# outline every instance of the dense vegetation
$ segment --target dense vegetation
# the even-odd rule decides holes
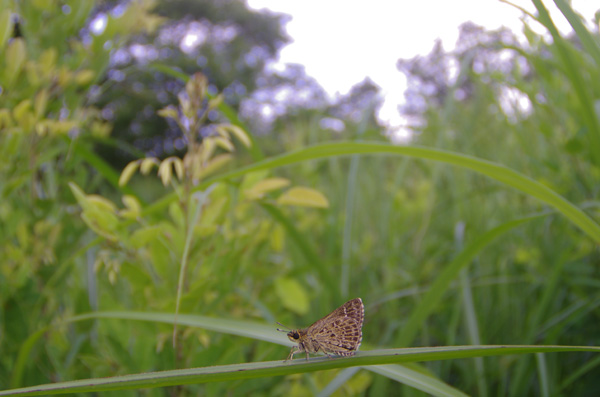
[[[524,22],[525,44],[504,30],[489,32],[464,24],[457,49],[448,54],[437,45],[429,56],[397,63],[412,83],[404,113],[413,121],[414,141],[408,145],[391,145],[373,114],[378,104],[376,87],[365,81],[336,103],[329,103],[318,85],[297,66],[280,75],[264,75],[263,65],[286,41],[279,16],[252,13],[239,1],[173,1],[155,8],[151,2],[0,1],[0,390],[92,378],[86,391],[166,386],[142,391],[122,390],[123,395],[329,395],[388,395],[402,391],[405,395],[599,395],[599,318],[600,205],[600,39],[563,0],[554,0],[575,31],[571,37],[561,37],[540,0],[533,0],[537,13],[528,20],[545,27],[551,39],[538,35]],[[282,363],[288,352],[285,335],[277,332],[275,322],[303,327],[353,297],[362,297],[366,309],[362,353],[353,358]],[[193,53],[178,52],[177,39],[195,20],[219,32],[233,28],[233,39],[208,41]],[[409,349],[386,352],[377,349],[456,345],[562,345],[564,349],[547,348],[450,350],[427,349],[410,359]],[[176,372],[130,378],[131,384],[101,378],[198,367],[199,373]],[[277,104],[271,95],[282,87],[311,100]],[[202,379],[206,366],[250,363],[229,373]],[[267,105],[278,110],[273,120],[261,120],[259,109]],[[131,55],[143,45],[157,57],[139,60]],[[344,131],[334,133],[323,120],[343,121]],[[102,31],[90,29],[100,19],[106,23]],[[252,53],[259,61],[244,63]]]

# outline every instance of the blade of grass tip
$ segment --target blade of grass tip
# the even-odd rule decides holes
[[[501,235],[525,223],[539,218],[546,214],[540,214],[504,223],[490,230],[479,237],[457,255],[453,261],[443,269],[440,275],[438,276],[417,306],[412,311],[407,321],[400,334],[399,343],[403,346],[407,346],[412,343],[421,325],[429,315],[435,309],[452,282],[455,279],[462,268],[468,266],[472,259],[490,243]]]

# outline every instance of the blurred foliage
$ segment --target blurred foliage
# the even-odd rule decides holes
[[[258,78],[266,63],[275,58],[277,51],[290,40],[282,31],[284,15],[255,13],[239,0],[216,1],[204,0],[198,1],[175,0],[157,2],[155,11],[166,20],[160,29],[147,34],[130,36],[128,44],[115,52],[101,92],[94,100],[97,106],[102,108],[103,116],[114,125],[114,137],[130,145],[119,146],[108,140],[99,148],[100,154],[111,163],[122,164],[139,156],[133,147],[149,155],[164,157],[185,152],[185,145],[181,132],[175,124],[157,116],[156,111],[177,99],[177,95],[184,88],[180,76],[190,75],[200,70],[209,78],[211,93],[222,92],[227,103],[235,108],[239,106],[240,101],[256,89]],[[112,13],[119,12],[124,6],[124,2],[114,2],[105,10],[99,10],[94,17],[98,21]]]
[[[357,156],[302,163],[276,171],[265,170],[210,185],[210,176],[248,163],[247,145],[259,145],[273,155],[325,141],[385,140],[373,115],[379,104],[378,88],[367,79],[334,104],[299,65],[263,75],[263,66],[287,40],[281,31],[282,16],[254,13],[237,1],[94,2],[37,0],[29,2],[0,0],[0,253],[0,385],[4,388],[66,380],[231,363],[284,359],[287,349],[267,343],[179,325],[173,349],[173,325],[106,319],[66,324],[60,320],[91,311],[133,310],[150,312],[187,313],[303,326],[350,298],[361,296],[366,306],[363,346],[486,344],[598,345],[599,259],[596,244],[562,218],[550,212],[513,230],[482,249],[423,322],[416,338],[405,335],[403,328],[443,270],[480,236],[517,219],[548,210],[539,202],[474,173],[423,161],[377,156]],[[554,34],[550,43],[524,23],[526,46],[504,30],[488,32],[473,25],[464,25],[456,49],[448,54],[438,44],[428,57],[398,62],[413,83],[405,110],[412,120],[417,143],[488,159],[513,168],[551,187],[598,219],[597,125],[589,115],[600,99],[598,34],[580,26],[566,7],[563,12],[578,33],[567,40]],[[432,373],[468,394],[532,395],[538,394],[597,395],[598,357],[567,353],[433,362],[418,371]],[[150,390],[147,395],[300,395],[317,392],[335,383],[340,370],[312,374]],[[389,379],[359,370],[336,394],[398,395],[403,386]],[[226,102],[241,115],[273,111],[273,119],[248,119],[248,132],[222,112]],[[128,153],[117,162],[107,162],[93,152],[99,141]],[[197,29],[206,39],[189,53],[181,52],[180,42],[190,29]],[[531,22],[553,29],[541,3],[535,0],[539,17]],[[282,104],[272,99],[278,94],[292,99]],[[105,20],[106,26],[96,32],[90,27]],[[168,139],[176,150],[165,150]],[[419,393],[405,387],[407,396]],[[272,133],[257,138],[254,132]],[[140,60],[138,54],[155,54]]]
[[[121,16],[108,18],[103,34],[79,36],[94,6],[92,2],[67,1],[63,2],[47,1],[18,2],[0,1],[2,14],[0,31],[6,33],[0,41],[0,157],[0,251],[2,255],[0,273],[1,331],[0,384],[4,386],[37,383],[57,362],[71,356],[91,354],[89,335],[78,333],[72,345],[68,334],[54,334],[31,358],[37,363],[21,374],[15,365],[17,354],[28,336],[63,316],[97,307],[94,291],[80,282],[92,273],[81,253],[90,238],[80,220],[73,216],[73,197],[66,188],[68,181],[76,181],[86,188],[95,190],[107,188],[106,176],[93,166],[96,157],[86,155],[94,139],[108,135],[112,128],[99,115],[98,109],[89,105],[88,95],[96,89],[109,65],[111,46],[118,47],[125,36],[154,29],[160,22],[159,18],[148,13],[149,2],[134,2]],[[82,366],[67,362],[60,369],[52,370],[57,376],[80,377],[85,371]]]

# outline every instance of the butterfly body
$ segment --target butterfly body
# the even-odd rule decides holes
[[[347,302],[323,318],[317,321],[307,328],[292,330],[286,334],[292,342],[298,343],[298,345],[292,349],[286,361],[293,359],[293,354],[301,352],[305,352],[307,361],[309,357],[309,353],[316,353],[320,351],[331,357],[332,355],[345,356],[350,356],[355,354],[359,347],[362,340],[362,328],[364,316],[364,307],[361,298],[356,298]]]

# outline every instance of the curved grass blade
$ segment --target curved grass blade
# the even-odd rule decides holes
[[[478,172],[536,198],[554,208],[562,214],[594,240],[600,244],[600,226],[579,208],[548,187],[526,176],[503,165],[474,157],[438,149],[415,146],[395,146],[388,144],[360,142],[348,142],[344,143],[329,143],[312,146],[269,158],[251,165],[210,179],[198,185],[195,189],[199,190],[204,189],[212,183],[232,179],[255,171],[280,167],[310,160],[357,154],[394,154],[436,161],[463,167]],[[145,209],[144,214],[151,213],[165,208],[171,201],[176,199],[175,194],[169,194]]]
[[[434,396],[458,396],[463,397],[468,395],[461,391],[422,371],[422,369],[417,370],[405,364],[392,364],[388,365],[372,365],[365,368],[373,372],[387,377],[398,382],[402,383]]]

